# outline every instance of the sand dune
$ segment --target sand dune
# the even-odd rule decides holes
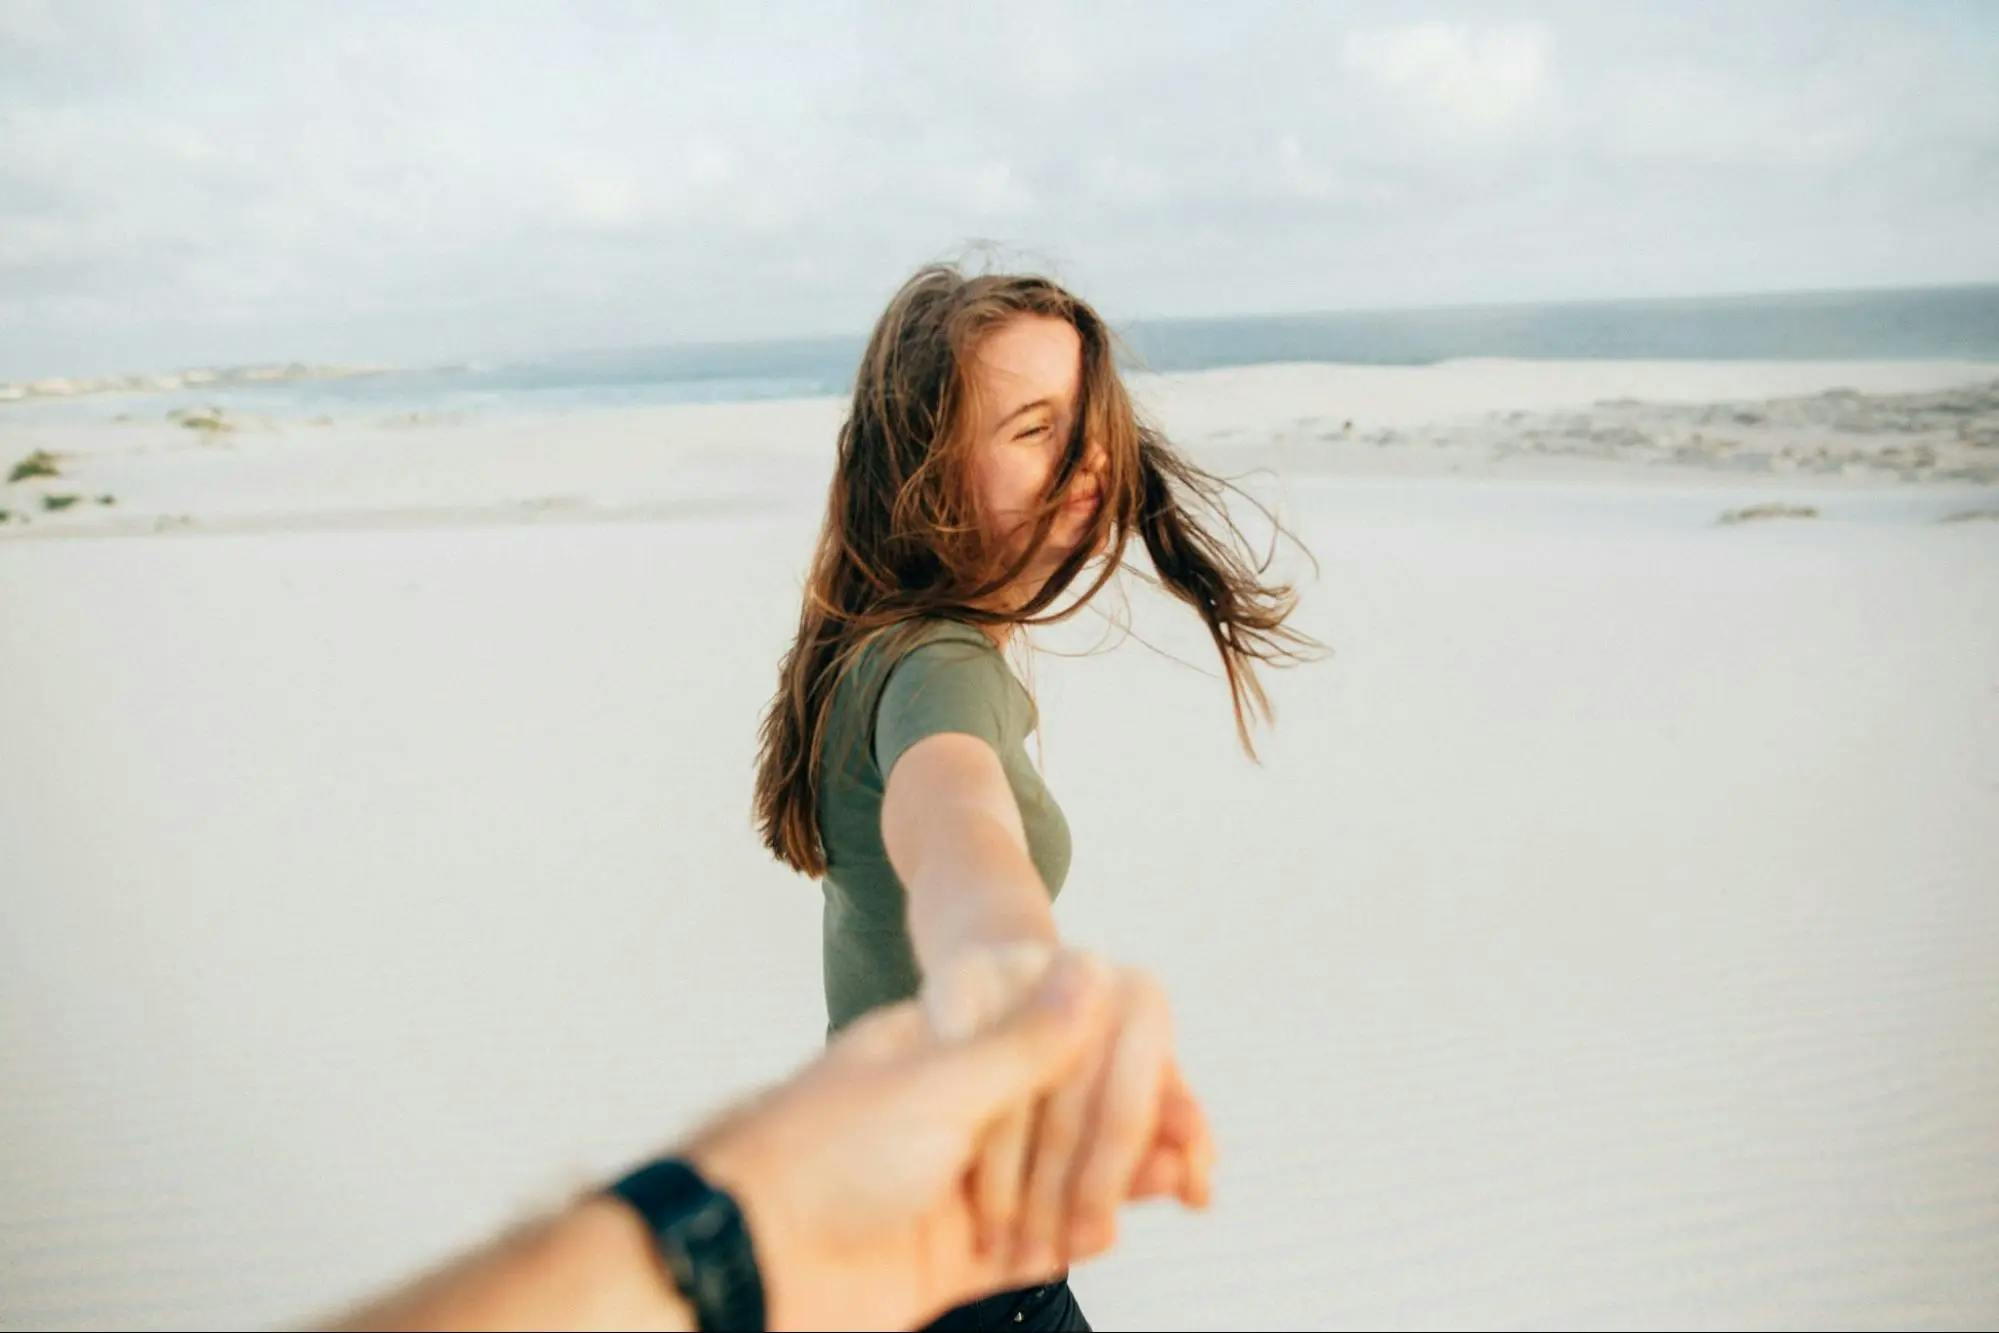
[[[1491,414],[1577,412],[1622,395],[1693,404],[1935,392],[1992,379],[1989,367],[1542,367],[1468,362],[1428,374],[1270,368],[1154,384],[1161,417],[1211,457],[1270,457],[1265,487],[1322,561],[1301,615],[1336,656],[1271,681],[1280,724],[1248,763],[1195,625],[1137,591],[1133,642],[1081,658],[1102,627],[1090,614],[1047,635],[1035,668],[1047,775],[1077,834],[1064,932],[1161,972],[1224,1151],[1214,1214],[1143,1213],[1075,1286],[1098,1327],[1644,1326],[1977,1326],[1999,1316],[1999,524],[1940,520],[1999,505],[1999,489],[1960,479],[1548,458],[1455,476],[1285,465],[1285,421],[1356,417],[1357,429],[1454,432]],[[50,446],[120,502],[66,526],[129,540],[52,540],[65,515],[0,530],[0,883],[0,1326],[250,1327],[304,1319],[395,1277],[660,1144],[721,1097],[810,1053],[820,1036],[816,892],[759,853],[746,821],[753,729],[791,625],[836,403],[808,402],[381,432],[290,428],[214,446],[167,427],[1,437],[6,458]],[[1723,512],[1781,501],[1818,516],[1721,525]]]

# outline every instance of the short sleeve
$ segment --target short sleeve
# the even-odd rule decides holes
[[[957,639],[923,643],[898,660],[881,691],[874,732],[874,755],[884,782],[901,755],[919,740],[938,733],[966,733],[986,740],[997,753],[1004,753],[1006,708],[1012,673],[993,650]]]

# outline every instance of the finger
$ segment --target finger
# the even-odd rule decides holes
[[[908,1000],[876,1009],[857,1020],[839,1034],[828,1050],[826,1058],[832,1062],[870,1063],[914,1052],[932,1038],[930,1028],[917,1001]]]
[[[1212,1132],[1202,1106],[1187,1086],[1176,1064],[1169,1072],[1166,1094],[1162,1101],[1160,1126],[1154,1144],[1176,1150],[1186,1165],[1180,1195],[1183,1202],[1194,1207],[1206,1207],[1210,1197],[1215,1148]]]
[[[998,1247],[1012,1225],[1020,1197],[1027,1150],[1031,1108],[1025,1105],[1004,1115],[988,1133],[973,1175],[971,1199],[979,1225],[978,1241],[981,1252],[990,1253]]]
[[[980,1222],[980,1247],[990,1253],[1013,1223],[1021,1194],[1027,1162],[1032,1106],[1023,1105],[1019,1110],[1005,1115],[989,1133],[973,1180],[973,1205]],[[1058,957],[1053,946],[1035,939],[995,947],[990,952],[999,983],[1010,1003],[1031,992],[1045,978]]]
[[[1180,1072],[1176,1061],[1169,1061],[1163,1086],[1160,1109],[1159,1134],[1161,1141],[1183,1146],[1190,1145],[1201,1130],[1203,1120],[1200,1107]]]
[[[1208,1208],[1212,1198],[1212,1181],[1217,1152],[1216,1145],[1204,1114],[1200,1112],[1198,1103],[1194,1103],[1198,1127],[1187,1148],[1191,1169],[1182,1198],[1185,1203],[1194,1208]]]
[[[923,989],[921,996],[925,1017],[941,1043],[961,1045],[997,1021],[1004,1007],[1001,970],[993,951],[981,948],[959,955]],[[965,1184],[974,1253],[989,1255],[997,1244],[995,1213],[1006,1204],[997,1179],[1005,1146],[999,1141],[1012,1117],[1001,1113],[996,1124],[982,1131],[977,1127],[989,1108],[967,1104],[962,1110],[973,1119],[964,1126],[973,1139],[971,1166]]]
[[[1168,1092],[1161,1109],[1161,1122],[1153,1143],[1142,1158],[1126,1194],[1127,1201],[1174,1196],[1190,1206],[1205,1206],[1205,1197],[1196,1197],[1201,1188],[1195,1178],[1205,1169],[1201,1159],[1212,1157],[1206,1122],[1198,1104],[1178,1079],[1169,1080]]]
[[[1051,1092],[1038,1110],[1032,1133],[1030,1155],[1015,1234],[1014,1253],[1017,1262],[1031,1271],[1032,1280],[1045,1281],[1060,1268],[1066,1241],[1065,1196],[1101,1069],[1101,1060],[1086,1056],[1074,1065],[1068,1078]]]
[[[1163,994],[1149,979],[1135,977],[1126,983],[1124,1018],[1106,1063],[1101,1092],[1094,1104],[1085,1153],[1079,1159],[1070,1192],[1070,1215],[1081,1245],[1106,1243],[1115,1230],[1115,1208],[1125,1196],[1142,1157],[1154,1142],[1170,1058],[1170,1025]]]
[[[1131,1201],[1182,1195],[1190,1168],[1185,1154],[1178,1149],[1156,1144],[1142,1160],[1127,1191],[1126,1198]]]
[[[986,1031],[967,1040],[949,1043],[924,1064],[918,1089],[939,1108],[960,1116],[969,1133],[983,1132],[1013,1106],[1029,1103],[1059,1083],[1076,1063],[1099,1026],[1097,1015],[1105,1000],[1104,966],[1089,954],[1075,953],[1065,956],[1030,994]]]

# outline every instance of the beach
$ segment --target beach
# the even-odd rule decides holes
[[[1170,437],[1274,507],[1318,561],[1278,548],[1326,661],[1266,676],[1278,719],[1245,758],[1212,653],[1191,614],[1134,585],[1123,639],[1095,607],[1041,634],[1033,667],[1046,779],[1071,820],[1076,858],[1056,916],[1067,938],[1159,972],[1174,1002],[1182,1058],[1220,1139],[1216,1207],[1203,1217],[1150,1206],[1073,1285],[1097,1327],[1969,1326],[1999,1318],[1999,374],[1994,362],[1465,362],[1410,367],[1260,366],[1141,377],[1133,392]],[[0,1327],[257,1327],[321,1317],[665,1145],[730,1096],[791,1069],[820,1045],[819,891],[762,852],[748,820],[755,728],[793,629],[843,403],[816,398],[504,416],[9,422],[0,404],[0,465],[46,453],[55,472],[0,486],[0,867],[8,915],[0,965]]]

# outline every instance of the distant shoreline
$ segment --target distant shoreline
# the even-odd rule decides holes
[[[1291,485],[1393,478],[1602,484],[1622,488],[1711,483],[1729,493],[1715,511],[1776,502],[1838,513],[1837,497],[1877,489],[1922,491],[1939,519],[1994,507],[1971,493],[1999,486],[1999,365],[1987,362],[1564,362],[1469,358],[1430,366],[1257,365],[1131,378],[1132,396],[1174,443],[1223,476],[1264,472]],[[339,419],[265,413],[286,403],[125,414],[113,419],[0,413],[0,536],[274,531],[684,518],[819,507],[845,402],[837,395],[761,401],[618,405],[537,398],[533,412],[505,400],[496,408],[387,413],[382,399],[349,399]]]
[[[108,393],[167,393],[187,389],[220,389],[245,385],[347,379],[393,372],[392,366],[330,366],[291,362],[222,367],[202,367],[166,372],[131,373],[92,377],[50,377],[18,383],[0,383],[0,403],[50,398],[71,398]]]
[[[1999,282],[1942,286],[1477,304],[1320,312],[1133,318],[1112,323],[1131,372],[1169,373],[1288,363],[1420,366],[1455,360],[1885,361],[1980,360],[1999,363]],[[864,342],[859,332],[850,335],[632,345],[409,364],[334,364],[301,359],[89,376],[48,376],[0,384],[0,405],[94,398],[108,393],[165,396],[246,390],[314,392],[316,402],[392,398],[413,410],[454,395],[563,400],[563,405],[760,400],[845,393]]]

